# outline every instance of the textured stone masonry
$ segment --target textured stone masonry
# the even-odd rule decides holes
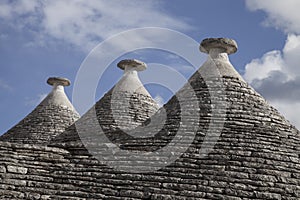
[[[6,141],[20,143],[47,143],[61,133],[68,127],[72,124],[80,117],[69,100],[64,91],[64,86],[69,86],[70,82],[68,79],[59,77],[50,77],[47,81],[48,84],[53,86],[52,90],[42,102],[29,114],[22,120],[17,124],[5,133],[0,136],[0,141]]]
[[[38,107],[16,125],[0,137],[0,140],[13,142],[20,143],[46,143],[64,131],[68,127],[76,121],[80,116],[72,110],[67,107],[54,105],[49,105],[45,106],[40,104]]]
[[[94,106],[75,123],[71,126],[62,134],[55,138],[54,138],[52,142],[59,143],[70,141],[79,141],[81,136],[82,138],[87,134],[78,134],[76,129],[80,126],[81,132],[85,133],[86,130],[97,129],[101,128],[104,132],[111,131],[122,129],[126,129],[130,124],[130,127],[136,127],[140,125],[152,116],[158,109],[156,102],[150,97],[142,94],[133,94],[124,92],[120,93],[114,93],[115,97],[112,101],[112,90],[103,96],[104,97],[97,102],[95,106]],[[123,102],[130,102],[128,110],[125,112],[122,108]],[[113,115],[111,108],[112,106],[119,109],[115,110]],[[117,119],[113,116],[118,115]]]
[[[111,93],[106,94],[94,107],[97,118],[96,122],[101,124],[107,137],[121,148],[133,152],[151,152],[163,148],[176,138],[179,128],[183,128],[184,135],[181,141],[171,151],[161,155],[158,160],[156,156],[144,158],[137,156],[135,160],[126,159],[126,154],[115,154],[111,152],[109,143],[102,143],[93,144],[93,134],[98,133],[93,131],[94,122],[89,114],[94,114],[92,109],[77,122],[82,123],[86,129],[86,142],[98,147],[98,151],[107,152],[106,158],[111,160],[100,161],[94,158],[85,148],[76,132],[76,127],[72,126],[47,146],[30,144],[16,144],[5,142],[0,142],[0,194],[2,199],[112,199],[117,200],[158,199],[204,199],[245,200],[256,199],[295,200],[300,199],[300,164],[299,160],[300,142],[300,132],[286,120],[243,80],[226,60],[226,56],[223,52],[212,50],[215,55],[210,55],[207,62],[188,80],[196,95],[196,99],[199,103],[197,108],[192,104],[193,100],[186,84],[164,107],[167,117],[162,129],[153,137],[139,138],[130,137],[120,129],[112,117],[112,113],[109,104]],[[185,127],[181,120],[183,114],[182,108],[182,101],[187,103],[185,112],[192,112],[196,110],[199,115],[199,125],[196,129],[196,134],[187,150],[174,162],[155,171],[137,173],[126,171],[121,171],[111,166],[116,155],[125,170],[138,165],[143,166],[155,165],[159,162],[163,162],[186,146],[192,134],[188,131],[190,127]],[[150,112],[143,110],[142,115],[133,119],[141,119],[136,123],[143,124],[133,131],[145,134],[162,124],[152,124],[149,120],[159,117],[163,107],[155,113],[152,100],[144,96],[134,95],[132,98],[135,103],[131,110],[149,109]],[[210,132],[210,121],[214,128],[222,127],[222,131],[212,151],[206,156],[201,156],[200,151],[201,147],[211,145],[216,136]],[[214,76],[209,73],[209,68],[221,70],[221,76]],[[212,96],[220,91],[219,85],[224,85],[224,96]],[[218,113],[213,113],[216,106],[220,109]],[[191,116],[187,120],[193,121],[195,117]],[[129,98],[126,94],[119,94]]]

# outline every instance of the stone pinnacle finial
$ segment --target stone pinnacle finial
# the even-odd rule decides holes
[[[48,77],[47,83],[50,85],[54,86],[56,85],[69,86],[71,83],[69,79],[60,77],[50,77],[49,79]]]
[[[210,50],[213,49],[223,49],[224,53],[231,54],[232,54],[236,52],[238,47],[236,41],[232,39],[226,38],[207,38],[202,41],[200,45],[200,51],[205,53],[209,54]]]
[[[134,59],[127,59],[120,61],[117,65],[120,69],[125,70],[125,71],[130,68],[132,69],[133,68],[137,71],[142,71],[146,69],[147,67],[147,66],[144,62]]]

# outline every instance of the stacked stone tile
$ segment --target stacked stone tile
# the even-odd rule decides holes
[[[53,86],[52,90],[44,100],[28,115],[16,125],[0,137],[0,141],[5,141],[21,143],[33,143],[37,144],[42,143],[48,143],[52,139],[62,132],[79,118],[79,115],[74,108],[66,95],[64,91],[64,86],[69,86],[70,82],[68,79],[56,77],[52,77],[47,80],[48,84]]]
[[[129,131],[141,125],[148,119],[158,110],[158,106],[151,96],[145,88],[138,77],[138,71],[146,70],[146,64],[137,60],[123,60],[118,63],[118,67],[125,71],[122,77],[114,87],[108,92],[79,120],[65,131],[65,132],[52,141],[59,145],[63,143],[74,142],[79,142],[81,145],[81,140],[84,137],[92,137],[91,140],[100,132],[112,132],[120,130],[123,131]],[[109,139],[116,138],[116,135],[112,134]]]
[[[99,148],[89,154],[74,150],[84,147],[76,137],[62,137],[59,141],[67,148],[46,147],[34,145],[23,145],[7,143],[0,143],[1,162],[0,167],[0,193],[3,198],[50,199],[204,199],[228,199],[232,200],[253,199],[300,199],[300,172],[299,151],[300,144],[299,131],[288,122],[242,79],[229,62],[227,54],[234,53],[237,49],[237,45],[233,40],[221,38],[205,39],[201,44],[200,50],[209,54],[208,59],[198,71],[191,77],[186,85],[162,108],[150,120],[161,119],[164,108],[167,118],[160,123],[152,123],[148,121],[135,129],[131,134],[144,135],[149,137],[125,137],[126,131],[116,128],[103,129],[105,134],[114,136],[112,140],[113,144],[130,153],[138,153],[129,159],[125,153],[118,154],[111,150],[112,143],[93,144],[93,139],[84,141]],[[144,166],[153,167],[173,156],[188,146],[188,148],[179,158],[158,170],[151,170],[143,172],[129,170]],[[168,147],[175,139],[178,143],[163,154],[158,150]],[[86,126],[86,133],[90,138],[96,133],[91,126]],[[104,153],[104,159],[95,159],[96,151]],[[148,133],[154,130],[158,130],[157,134],[150,137]],[[152,152],[156,152],[158,156],[148,157]],[[198,127],[186,126],[189,123]],[[102,141],[95,137],[96,143]],[[118,162],[123,166],[115,167]],[[182,134],[178,139],[177,134]],[[199,116],[194,115],[195,111]]]

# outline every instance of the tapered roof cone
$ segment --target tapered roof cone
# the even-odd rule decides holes
[[[152,137],[144,138],[127,138],[118,141],[118,149],[113,147],[116,143],[107,145],[105,150],[99,150],[99,170],[104,169],[111,175],[100,180],[104,183],[122,184],[123,190],[132,190],[136,185],[142,195],[147,190],[147,195],[162,199],[166,198],[171,199],[179,197],[185,198],[208,199],[300,199],[298,184],[300,180],[299,156],[300,138],[299,131],[293,126],[279,113],[266,102],[264,98],[246,83],[233,67],[228,58],[228,54],[233,53],[238,49],[235,41],[227,38],[211,38],[202,41],[200,48],[201,51],[209,54],[207,60],[200,68],[164,107],[167,113],[163,128]],[[126,185],[127,179],[119,179],[120,170],[125,170],[132,183]],[[155,129],[149,125],[140,130],[145,134]],[[118,193],[118,187],[111,187],[110,194]],[[95,162],[85,162],[87,166],[94,166]],[[125,197],[134,197],[135,193],[128,193]],[[119,134],[122,130],[115,130],[113,134]],[[159,115],[159,110],[151,119]],[[100,187],[108,187],[104,184]]]
[[[64,91],[64,87],[70,85],[70,81],[65,78],[56,77],[52,77],[47,80],[47,83],[53,87],[52,91],[48,95],[35,109],[16,125],[13,127],[0,137],[0,140],[5,141],[23,143],[36,143],[34,144],[46,143],[48,142],[62,132],[79,118],[79,115],[69,100]]]
[[[95,136],[94,134],[105,132],[112,132],[118,130],[129,131],[137,127],[142,124],[148,119],[157,111],[159,107],[145,88],[140,80],[138,76],[138,72],[146,69],[146,64],[140,61],[133,59],[121,60],[117,65],[120,69],[124,70],[124,74],[115,86],[109,91],[85,114],[73,125],[70,127],[63,133],[53,140],[53,143],[76,142],[80,142],[81,137]]]
[[[2,189],[1,194],[3,198],[18,199],[22,198],[79,199],[215,199],[233,200],[254,199],[300,200],[300,161],[299,157],[300,145],[300,132],[293,126],[246,83],[233,67],[227,55],[237,51],[236,41],[225,38],[210,38],[202,41],[199,50],[209,54],[207,60],[179,91],[145,123],[137,126],[131,134],[138,134],[139,137],[122,137],[127,133],[125,123],[116,123],[122,119],[132,127],[148,117],[147,111],[157,108],[145,90],[140,87],[135,75],[126,74],[115,87],[116,91],[111,90],[90,110],[78,122],[78,126],[69,129],[61,135],[61,144],[67,144],[61,148],[56,148],[5,143],[0,147],[3,163],[0,167]],[[91,137],[91,146],[86,146],[91,154],[83,154],[82,148],[76,130]],[[105,134],[97,135],[102,131],[109,135],[122,136],[119,140],[107,141]],[[122,98],[134,100],[128,112],[124,107]],[[134,80],[139,89],[126,85]],[[118,114],[123,118],[112,117]],[[165,113],[165,118],[160,114]]]

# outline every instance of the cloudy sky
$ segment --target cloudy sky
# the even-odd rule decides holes
[[[300,17],[298,10],[300,4],[299,0],[201,0],[146,1],[132,0],[128,1],[114,0],[105,1],[99,0],[1,0],[0,5],[0,128],[0,134],[5,132],[30,112],[45,96],[51,89],[46,83],[48,76],[57,76],[68,77],[73,83],[80,67],[91,50],[98,44],[127,30],[146,27],[159,27],[166,28],[180,32],[200,43],[206,37],[227,37],[235,39],[239,46],[238,52],[230,56],[231,61],[236,68],[251,85],[296,126],[300,129],[300,88],[300,69],[298,65],[300,59]],[[116,58],[99,84],[95,96],[95,101],[99,98],[114,85],[123,72],[114,66],[120,59],[128,57],[140,59],[146,62],[154,62],[169,66],[187,78],[196,70],[176,55],[162,51],[141,49]],[[166,102],[173,93],[167,88],[158,88],[152,86],[150,93],[161,103]],[[116,43],[119,48],[130,45],[134,42],[143,40],[137,34],[134,41],[123,40]],[[67,93],[71,100],[73,86],[66,88]],[[199,51],[199,61],[202,56]]]

